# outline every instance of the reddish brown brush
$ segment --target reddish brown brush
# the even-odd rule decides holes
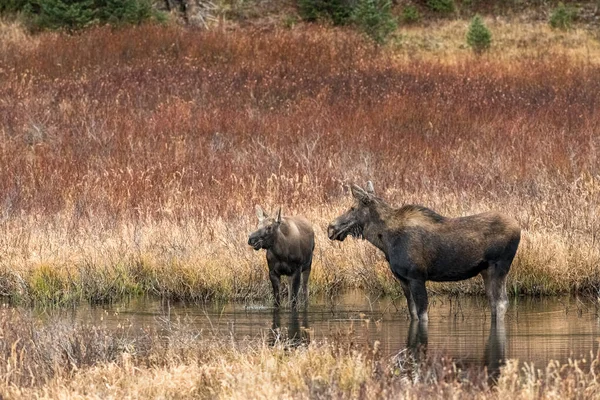
[[[338,181],[368,176],[379,185],[413,193],[449,190],[493,197],[509,195],[535,201],[543,185],[552,184],[555,191],[566,191],[577,178],[598,174],[597,154],[600,99],[600,66],[575,64],[561,58],[524,60],[513,65],[469,60],[449,67],[440,63],[397,63],[349,33],[340,34],[319,30],[260,32],[198,32],[149,26],[119,31],[100,29],[77,36],[47,34],[36,49],[3,53],[0,80],[2,142],[0,186],[9,214],[22,211],[49,214],[73,208],[110,215],[156,216],[167,204],[176,215],[187,216],[209,209],[227,217],[252,208],[245,200],[249,189],[256,186],[256,196],[262,196],[269,176],[306,176],[318,184],[295,198],[296,187],[283,184],[276,199],[314,205],[340,194]],[[559,193],[549,201],[560,201]]]

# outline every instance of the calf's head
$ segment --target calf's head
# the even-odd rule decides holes
[[[275,217],[270,217],[263,211],[261,207],[257,205],[256,208],[256,214],[259,221],[258,226],[256,231],[250,234],[248,241],[248,244],[254,248],[254,250],[267,249],[271,248],[273,246],[277,232],[281,223],[281,208],[278,209]]]
[[[371,215],[369,207],[375,201],[374,194],[373,184],[369,180],[365,190],[356,185],[351,185],[351,191],[354,198],[354,203],[352,207],[343,214],[330,223],[328,227],[328,236],[330,240],[336,240],[343,241],[349,235],[358,238],[362,237],[365,225],[370,221]]]

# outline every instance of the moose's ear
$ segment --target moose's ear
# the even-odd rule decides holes
[[[368,181],[366,187],[366,192],[370,194],[375,194],[374,187],[372,181]]]
[[[353,184],[352,186],[351,184],[351,189],[353,197],[365,204],[368,204],[371,200],[369,194],[357,185]]]
[[[256,205],[255,207],[256,213],[257,219],[258,217],[259,222],[264,220],[264,219],[268,217],[268,216],[259,205]]]
[[[276,214],[276,221],[277,223],[281,223],[281,207],[279,207]]]

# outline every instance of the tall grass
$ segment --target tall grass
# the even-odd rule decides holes
[[[327,223],[350,203],[344,183],[372,180],[380,194],[393,204],[420,203],[452,217],[493,209],[516,216],[524,230],[523,241],[508,282],[515,293],[548,294],[573,291],[597,291],[600,286],[599,220],[600,74],[596,48],[590,47],[587,57],[574,57],[555,49],[506,57],[473,58],[457,49],[450,57],[409,57],[399,48],[377,48],[359,36],[345,30],[303,27],[292,30],[217,29],[197,32],[175,27],[142,26],[118,30],[96,28],[76,36],[48,33],[32,38],[1,39],[0,71],[0,293],[17,300],[50,302],[101,301],[143,292],[184,299],[261,298],[269,295],[264,257],[246,246],[247,234],[254,228],[253,206],[258,203],[270,209],[282,205],[285,213],[304,213],[316,225],[317,246],[311,284],[317,291],[352,286],[388,293],[398,290],[380,254],[362,242],[329,243],[324,232]],[[432,286],[439,291],[481,292],[481,282],[477,281]]]

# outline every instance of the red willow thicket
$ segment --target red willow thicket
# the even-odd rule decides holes
[[[0,56],[0,199],[5,218],[26,214],[42,216],[73,212],[83,218],[143,218],[219,216],[228,219],[240,212],[249,213],[257,200],[267,197],[291,207],[316,207],[343,195],[342,182],[373,180],[379,188],[396,188],[389,201],[402,202],[401,194],[410,193],[425,203],[430,193],[448,191],[494,200],[510,196],[531,204],[542,202],[552,208],[576,207],[578,182],[599,175],[598,149],[600,145],[600,67],[557,56],[515,60],[509,64],[486,58],[469,58],[457,63],[429,61],[396,61],[392,54],[347,31],[304,27],[291,30],[232,30],[194,31],[175,27],[143,26],[120,30],[94,29],[73,36],[51,33],[41,35],[35,48],[15,46]]]

